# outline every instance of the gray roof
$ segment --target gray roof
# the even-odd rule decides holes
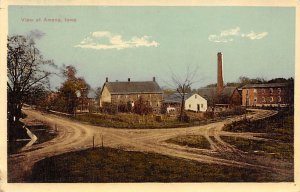
[[[248,84],[242,87],[242,89],[249,88],[268,88],[281,87],[285,87],[289,84],[285,83],[266,83],[262,84]]]
[[[181,99],[182,99],[181,95],[178,93],[174,93],[170,95],[169,95],[165,97],[164,96],[164,101],[162,102],[167,103],[181,103]],[[192,95],[196,93],[186,93],[185,96],[185,100],[186,100],[192,96]]]
[[[87,95],[88,98],[96,98],[96,95],[95,90],[91,89],[91,91],[90,89]]]
[[[214,97],[218,95],[217,93],[217,89],[216,87],[212,87],[210,88],[201,88],[197,90],[198,94],[206,99],[208,99]],[[238,87],[224,87],[224,89],[223,89],[221,94],[227,96],[229,96],[230,97],[237,88]]]
[[[157,82],[153,81],[148,81],[138,82],[129,81],[125,82],[107,82],[103,85],[107,87],[111,94],[121,94],[140,93],[160,93],[162,94],[163,92]]]

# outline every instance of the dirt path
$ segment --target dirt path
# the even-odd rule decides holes
[[[102,135],[104,146],[116,148],[121,148],[125,150],[130,150],[151,152],[198,161],[198,162],[218,164],[239,167],[244,167],[254,169],[265,169],[277,172],[281,174],[292,174],[283,167],[277,166],[270,166],[264,163],[257,164],[251,163],[247,155],[237,149],[233,146],[223,141],[220,136],[232,136],[259,140],[259,133],[234,133],[222,131],[224,125],[244,117],[237,117],[219,122],[206,125],[186,128],[162,129],[117,129],[100,127],[74,121],[70,119],[48,114],[43,114],[37,111],[26,109],[26,113],[29,119],[35,119],[46,122],[52,127],[58,126],[58,136],[50,141],[32,146],[31,148],[16,154],[8,156],[8,182],[26,182],[26,178],[31,174],[31,170],[35,162],[45,158],[67,152],[85,149],[92,147],[93,135],[95,138],[95,146],[102,146]],[[170,138],[182,135],[190,135],[188,134],[198,135],[202,135],[211,143],[211,150],[191,148],[167,143],[165,141]],[[264,118],[276,114],[276,111],[257,110],[252,114],[246,117],[256,119]]]

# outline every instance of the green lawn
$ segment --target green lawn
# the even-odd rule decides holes
[[[245,152],[262,154],[265,155],[276,158],[289,161],[289,162],[293,162],[294,158],[294,152],[293,143],[287,143],[276,141],[262,141],[252,140],[241,138],[236,138],[232,137],[222,136],[222,140],[232,145]]]
[[[184,136],[180,136],[166,140],[166,142],[173,143],[178,145],[191,147],[196,148],[206,149],[210,149],[210,144],[206,138],[200,135],[182,135]]]
[[[100,113],[98,114],[86,114],[78,115],[74,118],[77,120],[87,122],[95,125],[107,127],[122,128],[165,128],[182,127],[186,127],[196,125],[203,125],[211,122],[216,120],[209,120],[202,118],[194,119],[189,122],[182,122],[178,121],[176,117],[169,117],[166,115],[162,115],[162,121],[156,121],[156,115],[152,114],[146,115],[140,115],[132,113],[120,113],[112,115],[110,114]]]
[[[173,158],[153,153],[131,152],[108,148],[98,148],[81,151],[68,153],[44,159],[35,164],[29,182],[117,182],[256,182],[293,181],[293,176],[285,177],[275,173],[262,170],[256,170],[223,166],[212,164],[204,164],[177,158]]]
[[[246,152],[263,151],[267,156],[268,154],[273,157],[293,162],[294,156],[294,115],[293,111],[282,110],[276,115],[265,119],[252,122],[246,121],[235,122],[232,124],[225,126],[223,130],[227,131],[238,132],[253,132],[268,133],[260,137],[266,138],[271,140],[269,141],[257,141],[244,139],[240,138],[226,137],[221,137],[224,141],[229,143]]]

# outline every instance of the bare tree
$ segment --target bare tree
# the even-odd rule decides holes
[[[35,46],[35,42],[31,37],[17,36],[8,37],[8,41],[7,48],[8,46],[7,64],[7,73],[8,79],[7,83],[8,99],[8,124],[9,130],[15,128],[20,119],[22,115],[21,111],[24,103],[30,95],[37,94],[50,87],[49,82],[49,77],[51,73],[49,70],[49,66],[55,66],[52,61],[46,60],[43,57],[40,52]]]
[[[186,74],[183,76],[175,74],[172,70],[172,76],[171,78],[174,86],[176,86],[176,90],[179,95],[180,99],[181,97],[181,102],[180,115],[179,117],[180,121],[184,121],[184,116],[185,102],[185,98],[187,93],[191,92],[191,88],[192,84],[196,82],[194,80],[198,71],[198,66],[197,66],[193,68],[192,69],[190,65],[187,65],[186,68]]]

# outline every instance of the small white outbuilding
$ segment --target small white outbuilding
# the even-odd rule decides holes
[[[207,109],[207,100],[202,97],[198,94],[195,93],[195,94],[186,95],[188,96],[185,101],[185,110],[188,110],[198,112],[205,112]]]
[[[205,112],[207,109],[207,100],[196,93],[190,93],[185,95],[185,110],[187,110],[197,112]],[[169,111],[173,111],[173,109],[177,108],[179,111],[181,104],[181,97],[178,93],[174,93],[174,94],[168,96],[164,98],[164,103],[167,107],[167,111],[169,114]]]

